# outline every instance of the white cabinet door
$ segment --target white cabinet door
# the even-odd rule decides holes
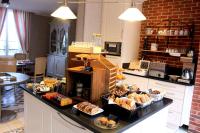
[[[149,79],[148,89],[160,89],[166,91],[166,93],[165,97],[172,99],[173,99],[173,103],[170,105],[168,115],[168,122],[169,124],[174,126],[174,127],[178,128],[178,126],[182,126],[181,123],[181,117],[183,110],[183,106],[185,95],[185,88],[187,88],[183,85],[180,85],[166,82],[155,80]]]
[[[24,93],[24,110],[25,114],[24,112],[25,118],[25,133],[43,133],[43,110],[41,108],[40,104],[38,104],[38,102],[31,97],[28,95],[30,94]]]
[[[66,67],[65,69],[66,63],[66,57],[60,56],[55,56],[55,75],[59,77],[64,77],[65,75],[65,71]]]
[[[134,84],[140,88],[140,90],[146,90],[148,87],[148,78],[145,78],[131,75],[125,74],[124,74],[126,79],[124,81],[125,84],[134,85]]]
[[[53,76],[54,75],[55,63],[55,56],[53,55],[48,55],[47,60],[47,75],[49,76]]]
[[[74,121],[67,117],[55,111],[53,111],[52,114],[52,133],[67,133],[65,132],[70,133],[91,133],[91,131],[90,131],[84,127]]]
[[[55,110],[47,105],[36,99],[36,98],[29,94],[25,92],[24,95],[25,103],[25,133],[91,133],[91,131],[86,128],[82,126],[76,122],[67,117],[60,114]]]

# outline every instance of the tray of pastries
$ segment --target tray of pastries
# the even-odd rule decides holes
[[[121,97],[125,96],[128,92],[129,91],[127,87],[124,85],[119,85],[121,86],[116,86],[116,88],[112,90],[111,89],[111,93],[119,97]]]
[[[142,106],[140,107],[145,107],[151,104],[153,100],[153,98],[149,97],[151,96],[146,93],[138,91],[139,92],[135,92],[128,94],[127,98],[130,99],[136,100],[135,101],[136,103],[140,105]]]
[[[44,84],[46,86],[50,88],[54,88],[58,83],[59,85],[59,80],[58,80],[55,78],[45,77],[41,83],[39,84]]]
[[[42,94],[42,98],[50,102],[59,107],[63,108],[71,106],[77,103],[77,102],[70,98],[56,92],[49,92],[47,93],[43,95]]]
[[[118,121],[110,118],[108,117],[100,116],[102,117],[98,117],[94,120],[94,124],[98,127],[104,129],[114,129],[118,127],[119,125]]]
[[[26,83],[26,88],[31,89],[32,89],[35,94],[41,94],[41,95],[46,93],[49,92],[50,92],[50,88],[49,87],[44,85],[45,84],[33,83],[28,83],[27,85]]]
[[[77,109],[82,112],[88,115],[93,116],[94,116],[103,112],[104,110],[95,105],[88,102],[82,102],[80,103],[79,103],[73,106],[76,110]]]
[[[149,89],[149,94],[153,99],[153,101],[157,102],[155,101],[159,101],[162,100],[165,94],[165,91],[160,89],[159,90],[157,89]]]

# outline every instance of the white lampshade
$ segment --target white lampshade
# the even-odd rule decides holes
[[[130,8],[129,8],[122,13],[118,18],[122,20],[129,21],[141,21],[146,20],[146,18],[141,12],[139,9],[132,7]]]
[[[64,20],[67,19],[76,19],[77,18],[68,6],[62,6],[60,7],[55,11],[51,14],[51,16],[59,18]]]

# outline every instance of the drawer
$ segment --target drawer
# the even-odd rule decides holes
[[[181,114],[183,111],[183,101],[177,100],[178,99],[173,99],[173,103],[169,106],[169,110],[172,111],[176,112]]]
[[[175,91],[180,93],[184,93],[185,91],[185,86],[181,85],[179,85],[172,83],[165,82],[161,81],[155,80],[150,79],[149,82],[149,86],[151,86],[159,89],[159,88],[171,91]]]
[[[181,114],[173,111],[169,111],[168,114],[168,118],[167,123],[177,126],[182,126],[180,125],[181,121]]]
[[[170,90],[165,90],[166,92],[165,96],[172,99],[176,99],[183,100],[184,98],[184,93],[182,93]]]

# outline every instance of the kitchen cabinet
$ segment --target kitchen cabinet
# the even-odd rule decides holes
[[[67,48],[69,41],[68,32],[68,28],[69,30],[70,25],[68,21],[61,21],[54,19],[50,24],[50,40],[49,49],[49,53],[53,54],[57,54],[66,55],[67,53]]]
[[[149,79],[148,85],[148,89],[161,89],[165,91],[166,91],[166,93],[165,97],[167,97],[173,99],[173,103],[170,106],[168,114],[168,122],[169,126],[174,127],[176,127],[174,128],[184,125],[182,124],[189,125],[189,119],[191,107],[193,90],[194,86],[190,86],[180,85],[172,83],[165,82],[151,79]]]
[[[127,74],[124,74],[125,78],[125,80],[123,81],[125,84],[134,85],[134,84],[138,86],[140,89],[141,90],[147,90],[148,86],[148,79],[146,78],[135,76]]]
[[[70,26],[70,22],[68,21],[60,21],[56,19],[54,19],[50,24],[50,39],[49,50],[49,54],[47,60],[47,76],[60,77],[64,77],[65,75],[66,60],[67,54],[67,49],[69,42],[70,44],[69,39],[68,33]]]
[[[136,84],[141,90],[154,89],[158,89],[162,90],[166,92],[165,97],[172,99],[173,99],[173,103],[170,105],[168,113],[168,126],[171,128],[177,128],[180,126],[185,125],[189,125],[189,121],[191,108],[194,86],[178,85],[180,84],[171,83],[153,79],[137,76],[132,75],[128,74],[124,74],[126,78],[123,82],[123,83],[127,84],[132,85]]]
[[[66,62],[66,56],[54,55],[50,55],[52,54],[48,55],[47,62],[47,74],[48,76],[63,77],[65,76]]]
[[[24,98],[25,104],[24,108],[25,112],[25,133],[68,133],[75,133],[73,132],[80,133],[91,133],[91,131],[81,126],[81,125],[67,117],[62,115],[52,108],[38,100],[36,98],[25,92],[24,93]]]
[[[55,60],[54,55],[48,55],[47,60],[47,75],[49,76],[54,75],[54,74],[55,64],[54,66],[55,62],[54,63]]]
[[[24,99],[25,109],[24,107],[25,113],[25,129],[24,127],[25,133],[78,133],[92,133],[92,131],[81,125],[70,118],[66,116],[59,112],[55,109],[41,101],[34,96],[27,92],[24,92]],[[167,133],[166,122],[167,118],[168,106],[166,106],[166,107],[151,115],[143,119],[136,124],[130,127],[130,125],[125,131],[124,129],[123,133],[148,133],[146,132],[155,133]],[[95,125],[91,124],[93,123],[93,119],[91,118],[92,121],[87,124]],[[80,115],[80,118],[81,119],[85,118],[84,117]],[[74,117],[79,117],[79,116],[73,115],[71,116]],[[99,130],[103,133],[104,130]],[[108,132],[113,131],[109,130],[111,131],[106,130]],[[121,131],[119,130],[119,132],[123,132]],[[123,123],[123,121],[120,122]]]
[[[43,108],[39,101],[34,99],[34,98],[29,96],[28,94],[24,93],[24,100],[25,98],[24,107],[24,111],[25,123],[24,123],[26,128],[24,129],[25,131],[25,133],[50,133],[49,131],[51,123],[50,122],[51,117],[49,117],[49,110],[48,112],[47,108]]]

